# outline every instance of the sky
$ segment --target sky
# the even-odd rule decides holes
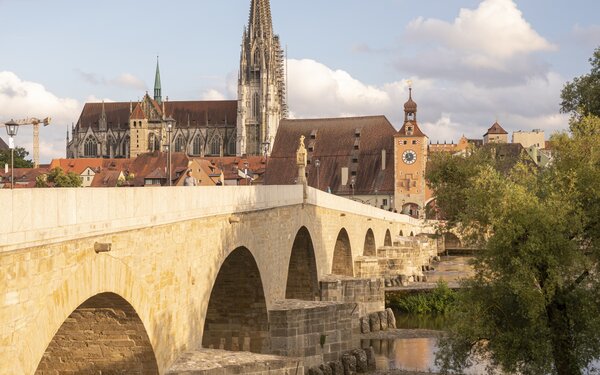
[[[433,143],[457,141],[461,136],[479,139],[496,120],[508,131],[542,129],[548,135],[568,128],[568,115],[559,113],[560,91],[566,82],[590,71],[589,58],[600,43],[600,0],[305,0],[301,1],[271,0],[274,31],[279,35],[287,54],[288,98],[291,118],[310,118],[370,115],[385,115],[397,129],[402,125],[404,103],[408,96],[408,81],[412,82],[413,98],[418,104],[417,121]],[[182,0],[162,1],[106,0],[98,2],[75,0],[0,0],[2,20],[0,41],[0,124],[13,118],[52,116],[52,124],[40,130],[41,162],[65,156],[65,133],[78,118],[84,103],[92,101],[136,101],[153,88],[156,59],[160,55],[162,94],[172,100],[215,100],[236,98],[240,46],[243,28],[247,24],[250,0]],[[32,127],[22,127],[15,143],[32,152]],[[0,137],[6,139],[5,131],[0,129]]]

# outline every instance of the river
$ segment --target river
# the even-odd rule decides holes
[[[373,346],[376,356],[378,370],[390,370],[395,369],[419,372],[436,372],[440,369],[435,365],[435,353],[437,349],[437,341],[436,334],[431,330],[442,331],[448,325],[443,316],[420,315],[409,315],[396,312],[397,327],[411,332],[411,337],[405,337],[393,339],[375,339],[363,340],[362,347]],[[456,283],[459,279],[472,274],[472,269],[469,263],[472,257],[456,256],[445,256],[437,265],[435,271],[427,272],[428,282],[446,281],[451,285]],[[465,374],[485,374],[486,362],[465,370]],[[595,361],[584,374],[600,374],[600,361]]]

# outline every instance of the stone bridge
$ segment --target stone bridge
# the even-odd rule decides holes
[[[285,300],[322,301],[320,282],[334,275],[349,279],[356,275],[355,261],[383,246],[390,246],[398,234],[411,235],[433,231],[420,221],[302,186],[133,188],[111,189],[21,189],[0,191],[3,210],[0,219],[0,374],[65,374],[112,373],[110,369],[125,369],[124,373],[165,374],[182,354],[201,347],[271,354],[278,338],[277,322],[285,318]],[[278,345],[286,347],[289,338],[283,330]]]

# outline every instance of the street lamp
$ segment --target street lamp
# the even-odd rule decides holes
[[[315,166],[317,170],[317,189],[320,189],[320,175],[319,171],[320,165],[320,161],[321,160],[317,159],[315,161]]]
[[[15,121],[11,119],[12,120],[6,123],[5,124],[5,128],[6,127],[9,138],[9,147],[11,150],[11,190],[14,186],[14,147],[15,149],[13,137],[17,135],[18,129],[18,125]]]
[[[171,116],[166,119],[167,123],[168,143],[167,168],[168,166],[168,185],[172,187],[171,168],[172,170],[171,163],[171,148],[172,150],[171,134],[174,120]]]

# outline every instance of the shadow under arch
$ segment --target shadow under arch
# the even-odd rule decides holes
[[[353,264],[351,248],[349,237],[347,231],[343,227],[339,233],[337,237],[335,245],[333,254],[332,267],[332,274],[347,276],[353,277]]]
[[[376,247],[374,234],[371,228],[369,228],[366,233],[365,238],[363,251],[363,255],[366,256],[376,256]]]
[[[392,242],[390,230],[388,228],[385,233],[384,246],[392,246]]]
[[[292,246],[288,270],[285,297],[286,299],[315,300],[320,296],[316,261],[312,239],[307,228],[304,226],[298,230]]]
[[[117,294],[109,292],[103,292],[90,297],[75,309],[62,324],[45,351],[35,373],[40,374],[50,373],[59,375],[63,374],[120,373],[159,374],[156,358],[147,333],[142,321],[130,303]]]
[[[448,232],[444,234],[444,241],[445,249],[458,249],[462,248],[462,244],[460,240],[454,233]]]
[[[400,237],[405,236],[403,234],[403,230],[400,230],[399,232],[399,236],[402,236]]]
[[[257,353],[268,353],[270,349],[268,315],[264,291],[260,273],[256,262],[251,252],[246,247],[238,247],[227,256],[220,268],[211,292],[205,319],[202,342],[202,347],[238,351],[249,351]]]

